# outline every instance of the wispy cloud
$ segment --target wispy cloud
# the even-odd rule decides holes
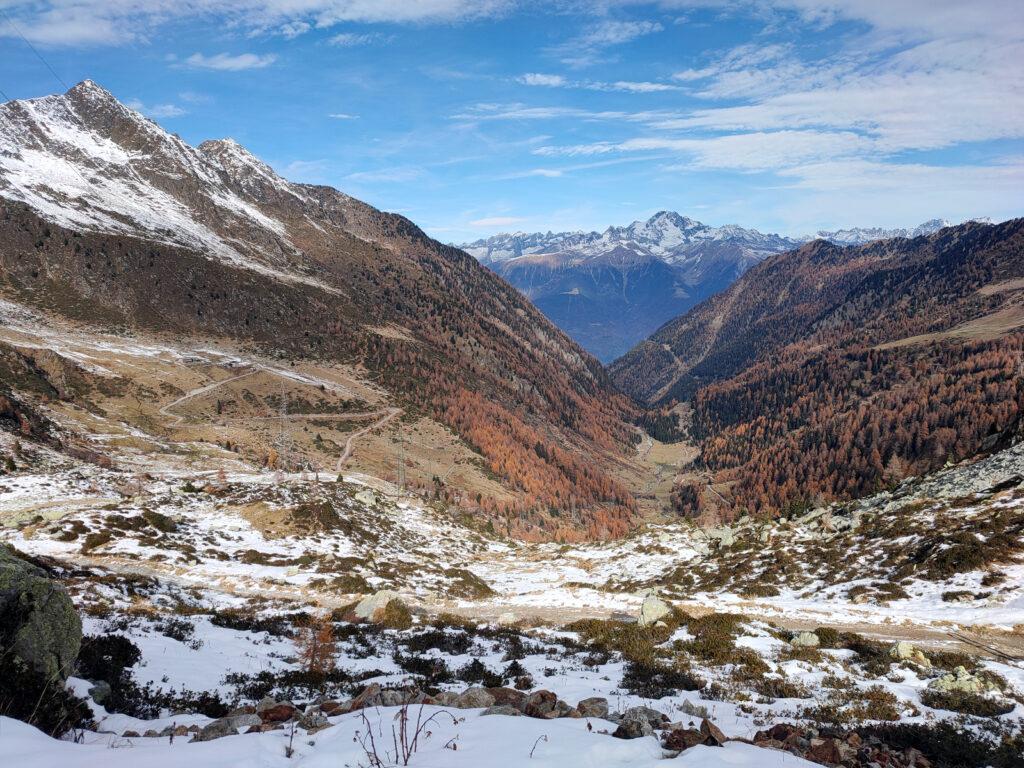
[[[383,39],[381,35],[373,33],[356,33],[348,32],[335,35],[328,40],[329,44],[339,47],[356,47],[370,44],[379,40]]]
[[[662,24],[656,21],[644,20],[623,21],[615,20],[603,20],[590,25],[580,34],[550,49],[551,53],[559,58],[561,62],[571,67],[582,68],[599,62],[607,48],[628,43],[640,38],[663,30]]]
[[[160,26],[183,19],[228,20],[232,25],[260,34],[277,34],[293,39],[315,28],[326,29],[341,23],[443,23],[498,16],[507,12],[516,5],[515,0],[300,0],[220,0],[216,2],[174,2],[167,0],[12,0],[5,4],[5,11],[12,16],[29,39],[39,44],[78,46],[117,45],[151,40]],[[0,37],[15,36],[8,24],[0,25]]]
[[[526,73],[515,78],[517,82],[530,86],[557,88],[569,88],[602,91],[618,91],[640,93],[648,93],[680,90],[680,86],[666,83],[638,81],[618,81],[610,82],[587,80],[571,80],[561,75],[537,73]]]
[[[338,112],[336,113],[330,113],[328,117],[339,120],[354,120],[359,118],[359,116],[352,114]]]
[[[264,68],[274,63],[278,59],[275,54],[260,55],[251,53],[233,55],[226,53],[221,53],[210,56],[195,52],[184,61],[189,67],[222,71],[239,71]]]
[[[125,103],[130,108],[135,110],[147,116],[155,119],[172,118],[183,116],[189,113],[187,110],[177,105],[170,103],[159,104],[148,106],[138,99],[132,99]]]
[[[345,178],[350,181],[369,183],[405,183],[419,180],[424,174],[423,169],[418,167],[390,167],[369,171],[365,171],[348,174]]]

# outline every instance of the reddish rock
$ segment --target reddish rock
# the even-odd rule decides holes
[[[297,710],[294,706],[286,703],[282,703],[271,707],[261,710],[258,716],[265,722],[271,722],[275,723],[288,721],[294,716]]]
[[[683,751],[704,742],[707,737],[700,731],[692,728],[688,729],[679,728],[666,732],[663,738],[663,745],[665,749],[675,751]]]
[[[373,706],[374,699],[380,695],[381,689],[379,684],[375,683],[370,685],[352,700],[349,707],[349,711],[355,711],[360,710],[368,706]]]
[[[528,716],[536,718],[545,718],[550,712],[554,711],[558,702],[558,698],[556,694],[547,690],[539,690],[530,694],[527,699],[523,711]]]
[[[836,740],[831,739],[816,739],[812,740],[810,748],[806,751],[805,756],[809,761],[827,765],[837,765],[843,762],[843,755]]]
[[[326,715],[331,716],[343,713],[344,707],[340,702],[330,700],[320,703],[320,710]]]
[[[721,746],[727,741],[727,737],[717,726],[707,719],[703,719],[700,728],[700,732],[704,735],[705,739],[704,743],[710,746]]]
[[[525,708],[528,698],[527,694],[521,691],[506,687],[496,687],[485,689],[494,697],[494,704],[498,706],[507,705],[513,706],[521,711]]]

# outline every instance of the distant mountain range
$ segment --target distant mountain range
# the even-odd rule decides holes
[[[859,228],[819,232],[813,236],[791,238],[732,225],[713,227],[671,211],[660,211],[647,220],[620,227],[610,227],[603,232],[522,233],[502,234],[459,246],[525,294],[550,319],[605,364],[617,358],[668,321],[729,286],[750,267],[773,254],[795,249],[811,240],[822,239],[843,245],[863,244],[875,240],[931,234],[949,223],[935,219],[912,229]]]

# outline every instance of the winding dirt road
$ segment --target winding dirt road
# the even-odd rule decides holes
[[[224,421],[238,423],[256,421],[295,420],[344,421],[375,417],[379,417],[375,422],[352,433],[345,442],[345,446],[336,463],[335,471],[339,473],[354,451],[356,440],[371,431],[382,427],[404,412],[399,407],[390,407],[383,410],[345,414],[329,413],[305,413],[225,419]],[[254,370],[192,389],[172,402],[160,408],[158,412],[163,416],[173,420],[167,426],[176,427],[183,425],[186,417],[181,414],[173,413],[171,409],[192,398],[209,393],[225,385],[262,372],[273,374],[293,381],[291,376],[269,367],[256,366]]]

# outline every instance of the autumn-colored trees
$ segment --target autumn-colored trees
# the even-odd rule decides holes
[[[332,671],[335,667],[337,655],[337,649],[333,624],[328,614],[299,629],[296,645],[297,657],[303,670],[312,674],[321,675]]]

